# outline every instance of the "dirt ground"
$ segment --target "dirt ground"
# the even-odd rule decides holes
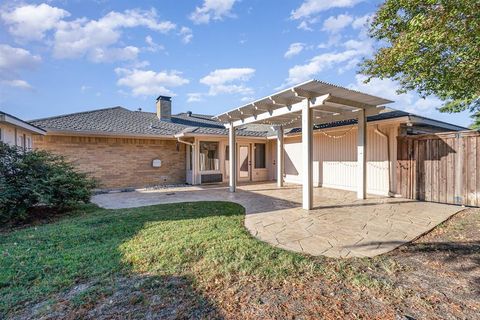
[[[369,260],[340,260],[317,258],[331,271],[324,276],[311,276],[299,277],[280,282],[274,282],[243,275],[237,278],[221,279],[199,289],[194,280],[183,277],[146,275],[126,278],[114,277],[108,282],[80,284],[61,296],[28,307],[14,317],[21,319],[76,319],[80,318],[99,319],[406,319],[480,319],[480,209],[466,209],[432,231],[410,244],[381,257]],[[355,269],[356,276],[347,281],[340,275],[349,272]],[[374,281],[382,285],[365,286],[366,281]]]
[[[254,282],[226,292],[217,293],[216,296],[223,296],[223,310],[226,318],[235,319],[360,319],[480,319],[480,209],[468,209],[461,212],[429,233],[421,237],[412,243],[390,253],[384,257],[373,260],[371,266],[360,265],[364,272],[381,282],[388,283],[387,289],[367,290],[343,281],[334,281],[317,278],[298,279],[271,287],[271,283]],[[336,268],[348,267],[349,263],[355,265],[354,260]]]

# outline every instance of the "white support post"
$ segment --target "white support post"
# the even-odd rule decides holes
[[[312,110],[310,107],[310,100],[307,100],[307,104],[303,107],[302,112],[302,157],[303,165],[302,163],[303,175],[303,186],[302,190],[303,196],[303,209],[310,210],[313,208],[313,172],[312,168],[313,156],[313,135]]]
[[[230,125],[229,130],[229,184],[229,188],[230,192],[235,192],[236,190],[236,180],[237,170],[236,147],[236,136],[235,127],[232,125]]]
[[[283,187],[284,165],[284,131],[283,126],[279,126],[278,128],[277,126],[277,187]]]
[[[191,146],[192,150],[192,183],[193,185],[197,185],[201,184],[199,170],[199,145],[197,140],[195,138],[194,143],[195,144]]]
[[[366,120],[365,111],[361,109],[358,113],[358,126],[357,149],[357,168],[358,172],[357,181],[357,199],[366,199],[366,187],[367,163],[366,159],[367,153],[367,143]]]

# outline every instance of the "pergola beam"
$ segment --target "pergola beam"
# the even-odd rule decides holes
[[[271,96],[267,98],[275,105],[286,106],[290,106],[294,104],[300,102],[292,99],[287,99],[280,97]]]
[[[315,98],[321,95],[321,94],[303,89],[299,88],[293,88],[292,91],[295,95],[296,96],[298,97],[310,99]]]
[[[326,120],[319,123],[324,123],[342,121],[358,118],[358,114],[362,111],[363,111],[366,117],[376,115],[385,108],[383,106],[372,109],[365,109],[367,110],[359,109],[350,111],[346,111],[339,113],[336,115],[330,114],[332,115],[318,116],[317,115],[317,119],[324,119]],[[318,124],[318,122],[315,123]]]
[[[370,105],[362,103],[352,100],[331,95],[330,98],[327,99],[327,103],[328,102],[341,105],[354,107],[362,109],[366,109],[370,107],[370,108],[375,107],[374,105]]]
[[[287,116],[292,113],[301,111],[301,106],[306,100],[310,100],[311,104],[311,108],[336,114],[351,118],[356,118],[356,114],[350,113],[362,110],[367,110],[367,116],[376,114],[384,107],[377,107],[338,97],[328,94],[324,95],[311,98],[304,98],[305,100],[299,102],[283,99],[279,97],[268,97],[272,104],[255,102],[249,105],[251,108],[246,107],[235,109],[218,117],[222,119],[226,119],[235,126],[239,126],[251,123],[281,116]],[[291,90],[301,91],[305,96],[310,94],[298,89]],[[341,104],[343,107],[337,107],[329,104]],[[229,124],[224,125],[228,128]]]
[[[347,109],[343,108],[336,107],[327,105],[324,104],[316,108],[315,111],[325,111],[333,113],[339,113],[353,111],[351,107]],[[357,109],[358,108],[353,108],[353,109]]]
[[[243,119],[239,119],[231,122],[225,125],[228,129],[232,125],[235,127],[255,122],[260,122],[263,120],[268,120],[268,119],[293,113],[298,112],[303,110],[303,105],[310,104],[307,99],[288,106],[284,106],[276,109],[272,109],[271,112],[267,112],[261,113],[253,117],[247,117]],[[322,96],[315,99],[315,104],[321,104],[329,96],[328,94]],[[309,108],[313,108],[310,105]]]

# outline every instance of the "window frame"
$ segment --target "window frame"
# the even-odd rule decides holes
[[[203,173],[210,173],[208,172],[215,173],[219,173],[221,172],[220,159],[220,145],[219,141],[199,141],[199,171]],[[216,146],[216,158],[209,158],[213,160],[218,160],[218,169],[212,168],[214,169],[207,169],[205,164],[205,170],[201,170],[202,165],[201,160],[202,148],[202,144],[215,144]]]

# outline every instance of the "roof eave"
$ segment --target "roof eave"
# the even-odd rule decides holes
[[[48,136],[58,135],[65,136],[85,136],[108,137],[117,137],[121,138],[122,137],[132,138],[155,139],[176,139],[174,135],[163,135],[141,134],[117,133],[106,132],[96,131],[75,131],[63,130],[47,129],[46,134]]]
[[[2,122],[19,127],[27,131],[37,134],[41,135],[45,135],[46,133],[47,132],[43,129],[33,125],[18,118],[9,114],[4,113],[0,113],[0,122]]]
[[[442,128],[447,129],[452,131],[456,131],[469,130],[469,129],[464,127],[452,124],[446,122],[428,118],[416,115],[409,115],[409,120],[413,123],[417,124],[421,124]]]

